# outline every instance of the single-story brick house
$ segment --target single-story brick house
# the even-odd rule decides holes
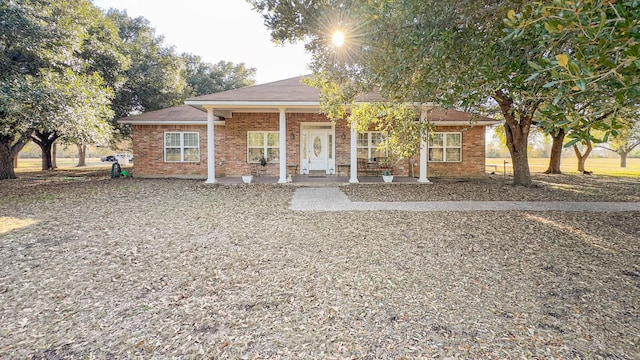
[[[320,91],[304,84],[299,77],[187,99],[184,105],[124,118],[118,121],[132,126],[136,177],[153,177],[206,178],[208,183],[215,183],[218,176],[238,177],[259,172],[264,175],[278,177],[278,182],[285,183],[289,175],[328,174],[348,174],[349,182],[357,184],[359,176],[370,175],[372,170],[381,169],[380,160],[387,156],[376,147],[385,134],[373,131],[358,133],[344,121],[333,122],[319,112]],[[429,182],[427,175],[435,177],[479,177],[485,175],[485,127],[498,121],[455,110],[444,110],[425,107],[421,116],[436,125],[432,140],[421,144],[420,156],[415,159],[402,159],[393,164],[393,173],[397,176],[417,176],[420,183]],[[360,101],[380,101],[379,95],[371,93]]]

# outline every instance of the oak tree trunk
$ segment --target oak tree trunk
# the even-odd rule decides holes
[[[573,145],[573,148],[575,153],[578,160],[578,172],[583,173],[585,173],[585,162],[589,155],[592,150],[592,146],[590,140],[588,143],[587,141],[586,149],[584,154],[581,153],[580,150],[577,145]]]
[[[29,139],[27,134],[22,136],[16,140],[16,136],[4,136],[0,135],[0,180],[7,179],[12,179],[16,178],[14,167],[17,156]]]
[[[42,170],[49,170],[53,169],[51,150],[51,148],[52,144],[48,143],[46,144],[40,145],[41,149],[42,157]]]
[[[14,168],[14,158],[17,157],[13,155],[10,146],[6,146],[3,142],[0,146],[0,180],[7,179],[16,179]]]
[[[55,168],[55,164],[53,160],[56,156],[52,156],[52,150],[54,150],[54,144],[59,136],[54,133],[46,132],[35,131],[32,136],[32,140],[41,148],[42,156],[42,170],[50,170]]]
[[[548,174],[560,174],[562,173],[560,169],[562,152],[563,145],[564,139],[566,134],[564,129],[560,129],[556,134],[551,134],[552,139],[552,143],[550,159],[549,166],[545,173]]]
[[[14,169],[17,168],[18,168],[18,160],[19,156],[17,154],[15,157],[14,155],[14,159],[13,163]]]
[[[521,135],[520,136],[514,137],[514,139],[509,147],[510,150],[513,169],[514,180],[513,181],[514,185],[520,185],[529,187],[532,183],[528,161],[527,146],[528,148],[528,140]]]
[[[527,150],[528,144],[528,136],[531,128],[533,116],[541,101],[530,101],[522,104],[520,108],[516,109],[512,98],[498,89],[494,94],[493,98],[498,102],[505,120],[505,127],[504,125],[507,146],[510,152],[513,168],[513,184],[529,187],[532,185],[532,181],[529,167]]]
[[[87,148],[85,144],[79,144],[78,147],[78,162],[77,167],[81,167],[86,166],[86,148]]]
[[[620,167],[622,168],[626,168],[627,166],[627,157],[628,153],[624,152],[621,152],[619,153],[620,157]]]
[[[57,169],[57,165],[56,161],[57,157],[57,145],[54,140],[51,147],[51,169]]]

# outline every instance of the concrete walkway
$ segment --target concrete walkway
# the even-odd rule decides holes
[[[297,211],[386,211],[392,210],[401,211],[420,211],[424,212],[447,211],[573,211],[606,212],[640,211],[640,202],[585,202],[525,201],[430,201],[408,202],[352,202],[340,189],[333,187],[325,187],[321,188],[296,188],[289,208]]]

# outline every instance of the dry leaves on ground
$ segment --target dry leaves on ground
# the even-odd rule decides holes
[[[556,358],[575,359],[608,358],[636,359],[640,357],[640,244],[638,213],[486,212],[441,213],[377,212],[295,212],[287,208],[295,187],[274,185],[206,186],[201,181],[124,179],[88,176],[83,180],[38,179],[1,182],[0,217],[34,222],[0,234],[0,357],[46,359],[105,358],[365,358]],[[416,198],[443,200],[471,196],[466,184],[435,183]],[[385,195],[391,199],[408,199],[410,190],[400,186],[359,186],[343,189],[351,196]],[[623,186],[614,191],[627,200],[633,199]],[[505,198],[501,187],[484,191]],[[482,183],[472,191],[481,193]],[[616,188],[607,184],[601,190]]]

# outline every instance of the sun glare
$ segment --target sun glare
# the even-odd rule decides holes
[[[25,227],[33,224],[38,221],[31,219],[23,219],[12,217],[4,217],[0,216],[0,234],[5,233]]]
[[[332,37],[332,41],[335,46],[338,47],[342,46],[343,45],[345,40],[345,36],[343,32],[339,30],[335,31]]]

